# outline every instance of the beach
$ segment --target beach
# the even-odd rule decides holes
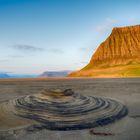
[[[11,128],[2,117],[2,113],[0,116],[0,139],[9,140],[47,140],[66,140],[64,139],[71,140],[93,140],[91,139],[100,140],[139,140],[140,136],[139,129],[140,131],[140,107],[139,109],[140,103],[140,78],[109,78],[111,79],[104,78],[100,78],[96,79],[92,78],[62,78],[56,79],[58,78],[52,79],[42,78],[38,79],[31,79],[0,79],[0,104],[13,99],[18,98],[22,96],[37,94],[44,89],[71,89],[78,93],[84,95],[102,97],[106,97],[120,102],[125,105],[128,109],[128,115],[120,120],[113,123],[107,125],[101,126],[91,129],[76,130],[64,131],[54,131],[46,129],[37,130],[33,129],[27,130],[26,127],[20,127],[21,123],[27,125],[33,122],[29,121],[31,120],[26,121],[21,119],[19,123],[16,123],[19,125],[17,128],[15,123]]]

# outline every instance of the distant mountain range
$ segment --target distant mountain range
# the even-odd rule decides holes
[[[20,74],[6,73],[0,73],[0,78],[35,78],[39,76],[37,75],[30,75]]]
[[[93,55],[89,63],[85,67],[78,71],[73,72],[68,76],[73,77],[135,77],[140,76],[140,25],[135,25],[137,26],[133,26],[114,28],[112,31],[111,35],[98,47],[96,51]]]
[[[69,70],[65,70],[63,71],[48,71],[44,72],[40,75],[38,76],[41,77],[66,77],[69,73],[73,72]]]
[[[1,72],[0,74],[0,78],[40,78],[55,77],[66,77],[69,73],[73,72],[69,70],[65,70],[63,71],[46,71],[39,75],[29,75],[21,74],[7,73]]]
[[[0,78],[9,78],[10,76],[8,74],[4,73],[0,73]]]

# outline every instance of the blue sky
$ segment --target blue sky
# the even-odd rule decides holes
[[[139,24],[140,22],[140,0],[0,0],[0,49],[1,53],[0,58],[0,72],[10,72],[22,74],[39,74],[45,71],[49,70],[76,70],[80,69],[88,63],[93,53],[102,41],[104,41],[111,32],[112,28],[115,27]]]

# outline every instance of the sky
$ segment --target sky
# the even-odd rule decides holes
[[[0,72],[8,72],[20,74],[39,74],[45,71],[75,70],[79,70],[83,67],[89,62],[92,55],[100,44],[109,36],[113,27],[127,26],[140,24],[140,0],[0,0],[0,68]]]

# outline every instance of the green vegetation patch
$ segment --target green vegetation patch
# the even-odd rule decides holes
[[[128,70],[125,74],[127,76],[140,76],[140,68],[139,67],[137,68],[132,68]]]

